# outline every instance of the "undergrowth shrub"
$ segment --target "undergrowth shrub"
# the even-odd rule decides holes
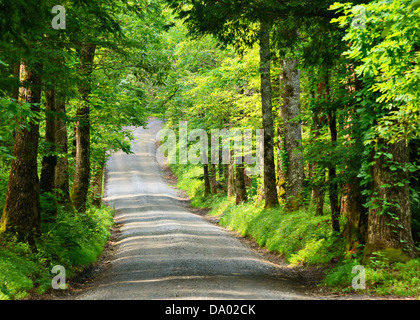
[[[26,244],[18,242],[13,234],[5,233],[0,234],[0,300],[11,299],[21,299],[31,294],[42,294],[51,288],[51,281],[53,277],[51,270],[54,265],[61,265],[65,267],[67,277],[71,277],[87,265],[94,262],[101,253],[110,234],[110,228],[113,223],[113,209],[103,206],[99,208],[90,207],[85,213],[68,213],[59,206],[55,220],[48,219],[41,224],[42,234],[36,241],[36,252]]]
[[[302,210],[294,212],[285,212],[281,207],[268,210],[261,207],[257,207],[252,203],[236,206],[231,202],[229,208],[221,215],[220,224],[224,226],[240,232],[243,236],[251,236],[261,246],[265,246],[271,251],[277,252],[285,257],[292,265],[305,264],[319,264],[321,265],[330,263],[332,259],[342,255],[344,244],[339,236],[332,231],[330,224],[330,220],[328,216],[315,216],[313,212]]]
[[[394,295],[406,297],[415,297],[420,298],[420,258],[414,259],[404,263],[398,262],[390,264],[384,263],[382,259],[378,259],[374,256],[370,264],[365,266],[365,280],[366,286],[365,290],[356,290],[352,288],[352,280],[355,275],[352,271],[353,267],[361,264],[359,259],[349,259],[343,260],[335,267],[328,272],[321,285],[325,285],[336,291],[344,291],[342,292],[356,291],[360,293],[366,293],[382,295]]]

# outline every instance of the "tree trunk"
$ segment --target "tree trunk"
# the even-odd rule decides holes
[[[92,184],[92,194],[93,192],[92,198],[92,202],[96,207],[100,208],[102,203],[103,187],[103,179],[106,163],[105,151],[100,151],[103,153],[101,153],[98,165],[94,173]]]
[[[74,209],[70,198],[69,182],[68,163],[67,152],[68,154],[68,139],[67,134],[66,113],[66,109],[65,102],[61,96],[59,92],[56,101],[56,109],[57,113],[56,118],[56,146],[58,154],[57,161],[55,169],[55,189],[59,190],[58,198],[58,202],[64,206],[66,210],[71,211]]]
[[[357,177],[357,172],[358,173],[362,164],[362,157],[360,157],[361,150],[364,148],[362,138],[356,133],[361,132],[360,123],[357,118],[358,114],[355,110],[349,114],[348,122],[350,123],[348,126],[354,136],[352,146],[352,155],[346,169],[354,173],[349,182],[343,187],[344,191],[343,201],[340,209],[342,215],[346,216],[347,220],[343,232],[346,242],[346,252],[353,254],[360,250],[359,245],[361,244],[365,244],[366,238],[368,211],[364,206],[367,201],[366,196],[362,194],[361,179]],[[354,75],[354,85],[350,85],[347,89],[351,92],[356,92],[361,90],[362,84],[356,75]]]
[[[314,162],[310,164],[312,190],[311,191],[311,197],[310,206],[311,208],[315,207],[315,215],[319,216],[323,215],[323,211],[325,199],[325,192],[324,188],[325,182],[325,168],[320,168],[317,162]],[[315,141],[319,138],[321,129],[325,123],[325,120],[322,120],[319,115],[321,112],[321,108],[319,107],[312,111],[313,125],[311,129]],[[318,87],[318,94],[323,95],[325,94],[322,91],[325,86],[320,84]],[[311,99],[315,99],[315,91],[312,91],[310,94]]]
[[[336,180],[336,169],[335,164],[331,164],[328,170],[329,182],[329,194],[331,214],[331,218],[333,230],[339,232],[340,228],[338,217],[339,219],[340,210],[338,200],[338,184]],[[328,119],[331,137],[331,141],[334,149],[337,139],[336,117],[334,112],[328,113]]]
[[[261,84],[262,114],[262,121],[264,133],[264,182],[265,204],[266,208],[274,207],[278,205],[278,198],[276,186],[276,177],[274,159],[274,151],[273,140],[274,134],[272,108],[271,93],[271,88],[270,65],[271,61],[270,48],[270,34],[269,27],[266,22],[261,21],[260,40],[260,62]]]
[[[346,186],[345,205],[345,209],[341,210],[342,212],[347,218],[346,224],[344,229],[343,234],[346,240],[346,251],[350,253],[355,253],[359,250],[358,248],[359,244],[364,244],[366,240],[364,240],[366,231],[365,228],[365,224],[367,216],[366,214],[366,210],[363,206],[366,201],[365,197],[362,195],[360,185],[360,178],[353,177],[351,182]]]
[[[228,190],[229,171],[229,164],[221,164],[222,167],[223,165],[223,188],[224,192],[227,192]]]
[[[243,203],[247,201],[246,187],[245,182],[245,167],[243,163],[239,164],[236,164],[236,204],[239,205],[237,204]]]
[[[86,208],[87,199],[89,187],[90,171],[90,121],[89,116],[90,112],[89,103],[89,97],[91,89],[90,78],[91,73],[92,73],[95,50],[96,46],[85,42],[80,51],[80,69],[83,75],[83,83],[79,85],[79,92],[81,96],[81,101],[77,107],[76,116],[78,120],[76,124],[76,165],[72,193],[72,199],[75,209],[80,212],[84,212]]]
[[[284,133],[285,131],[284,144],[285,149],[288,159],[287,164],[285,194],[287,208],[290,210],[295,210],[299,208],[301,204],[301,200],[304,183],[304,167],[302,154],[298,149],[302,145],[301,141],[302,139],[301,126],[298,120],[296,120],[300,113],[300,78],[298,66],[298,60],[285,59],[283,63],[284,92],[283,105],[281,106],[284,119]]]
[[[13,75],[13,80],[16,81],[17,84],[20,80],[20,64],[19,60],[13,63],[13,71],[12,69]],[[18,85],[14,86],[12,91],[11,94],[11,98],[18,100],[19,98],[19,85]]]
[[[55,167],[57,159],[55,153],[56,149],[55,144],[56,141],[55,136],[55,131],[56,123],[55,119],[56,115],[56,91],[55,87],[45,92],[46,106],[46,116],[45,137],[45,141],[47,145],[47,155],[43,156],[41,173],[40,180],[40,192],[52,192],[54,187],[55,175]]]
[[[311,166],[311,170],[313,174],[313,184],[311,192],[311,201],[310,206],[311,208],[315,207],[315,215],[318,216],[323,215],[324,204],[325,200],[325,192],[323,186],[325,182],[325,174],[324,169],[321,169],[321,172],[319,172],[317,163],[312,163]],[[317,176],[320,175],[322,176]]]
[[[35,121],[31,121],[27,128],[17,130],[14,141],[13,156],[16,157],[12,160],[4,209],[1,221],[1,230],[17,233],[20,240],[28,242],[31,246],[35,245],[35,237],[40,234],[40,214],[39,191],[39,182],[37,170],[37,162],[39,131],[39,123]],[[41,86],[42,84],[40,72],[41,66],[29,67],[26,63],[22,62],[20,72],[20,79],[24,86],[19,89],[19,99],[21,103],[30,103],[32,112],[39,112],[41,99]]]
[[[210,190],[212,195],[218,194],[217,193],[217,182],[216,175],[217,173],[215,164],[210,164]]]
[[[211,192],[210,183],[209,172],[208,168],[208,164],[203,164],[204,178],[204,183],[205,187],[204,196],[206,197],[210,196]]]
[[[228,186],[227,197],[230,198],[234,196],[235,196],[235,176],[233,160],[233,150],[230,150],[229,153],[228,175]]]
[[[42,206],[41,208],[44,216],[48,219],[54,219],[57,213],[57,201],[52,193],[55,186],[55,168],[57,160],[55,140],[56,114],[56,90],[54,85],[53,87],[45,92],[46,108],[45,142],[46,144],[47,150],[42,159],[42,166],[40,178],[40,189],[41,197],[43,201],[41,202]]]
[[[278,114],[280,122],[277,129],[278,133],[277,146],[277,151],[278,155],[277,160],[277,189],[279,197],[283,197],[285,190],[284,191],[286,179],[282,155],[284,144],[284,138],[285,134],[284,129],[284,118],[281,106]],[[284,83],[283,73],[279,73],[279,88],[283,88],[280,92],[280,96],[283,96],[284,92]]]
[[[366,244],[364,250],[364,256],[363,263],[367,262],[372,253],[380,251],[385,255],[389,262],[401,261],[405,261],[418,255],[413,241],[411,229],[411,217],[409,187],[409,174],[406,166],[409,157],[407,144],[405,140],[388,145],[381,150],[386,154],[374,158],[374,164],[372,170],[373,183],[368,218],[368,231]],[[380,139],[377,145],[385,145],[385,142]]]

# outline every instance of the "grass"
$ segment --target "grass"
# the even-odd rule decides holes
[[[113,222],[113,210],[105,205],[100,208],[90,207],[85,214],[72,214],[59,209],[55,222],[42,223],[42,236],[36,241],[37,251],[32,250],[27,244],[18,242],[14,236],[4,233],[0,235],[0,300],[15,300],[25,298],[32,294],[37,295],[42,294],[51,289],[51,282],[55,274],[51,273],[53,266],[60,265],[65,267],[67,279],[74,276],[86,266],[94,262],[102,252],[106,242],[110,234],[109,230]]]
[[[405,297],[416,297],[420,300],[420,258],[414,259],[404,263],[388,263],[379,257],[374,257],[369,265],[364,266],[366,274],[366,290],[355,290],[352,286],[352,281],[357,274],[352,272],[354,267],[360,265],[362,251],[346,259],[344,238],[338,233],[332,231],[329,215],[316,216],[312,210],[303,209],[293,212],[285,212],[282,206],[271,209],[265,209],[261,206],[256,206],[254,200],[236,207],[234,199],[228,199],[221,194],[204,198],[204,183],[202,179],[202,170],[200,166],[184,165],[170,167],[178,179],[177,187],[186,192],[190,199],[193,206],[211,208],[209,215],[220,216],[220,224],[229,229],[234,230],[245,236],[251,237],[260,245],[285,257],[291,266],[304,265],[309,265],[328,268],[325,278],[319,285],[326,286],[334,291],[347,292],[356,292],[364,294],[393,295]],[[341,217],[340,225],[345,225],[345,219]],[[338,264],[331,264],[331,260],[338,261]]]
[[[237,207],[233,201],[229,201],[229,205],[221,216],[220,223],[223,226],[236,231],[242,235],[251,237],[262,247],[267,247],[270,251],[274,251],[285,257],[292,265],[298,265],[302,264],[313,265],[325,265],[330,263],[332,259],[340,256],[344,245],[337,235],[332,232],[329,222],[329,217],[325,216],[314,216],[313,212],[302,210],[294,212],[285,212],[282,207],[267,210],[261,207],[257,207],[252,203],[243,204]]]
[[[404,263],[399,262],[388,264],[381,259],[374,257],[369,265],[364,266],[366,277],[365,289],[360,293],[367,293],[381,295],[393,295],[401,297],[414,297],[420,300],[420,258],[414,259]],[[355,275],[352,271],[353,267],[361,264],[359,258],[342,260],[338,266],[330,270],[326,276],[322,284],[328,286],[334,291],[339,291],[346,292],[355,291],[352,287],[352,280]]]

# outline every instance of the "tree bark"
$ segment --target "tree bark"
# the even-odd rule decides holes
[[[310,168],[312,185],[310,206],[311,208],[315,207],[315,215],[319,216],[324,214],[323,213],[325,198],[325,192],[324,188],[325,182],[325,169],[323,168],[320,169],[318,162],[314,162],[310,164]],[[319,107],[312,111],[313,125],[311,129],[315,141],[319,138],[321,129],[326,122],[318,115],[321,113],[321,108]],[[318,84],[318,94],[322,95],[326,94],[323,92],[325,85]],[[315,99],[315,91],[310,92],[311,99]]]
[[[270,33],[268,24],[264,21],[261,21],[260,40],[260,63],[261,85],[262,113],[262,119],[264,134],[264,182],[265,204],[266,208],[274,207],[278,205],[278,198],[276,184],[276,177],[274,159],[274,151],[273,140],[274,134],[272,108],[271,91],[270,62],[271,64],[270,45]]]
[[[14,160],[12,160],[4,209],[1,221],[1,229],[7,231],[17,233],[19,239],[23,241],[27,241],[31,246],[35,246],[35,239],[40,233],[40,214],[39,191],[39,182],[37,170],[37,162],[39,131],[39,122],[32,120],[28,127],[18,130],[15,135],[13,151]],[[19,90],[19,101],[22,103],[31,103],[31,111],[36,112],[40,112],[41,92],[41,66],[30,67],[25,62],[21,62],[20,77],[23,86]]]
[[[54,187],[55,175],[56,155],[54,154],[56,150],[55,144],[56,142],[55,135],[56,119],[55,121],[56,113],[56,88],[52,88],[45,92],[46,104],[46,116],[45,137],[45,141],[47,144],[48,149],[47,151],[47,155],[44,155],[42,162],[42,167],[40,179],[40,192],[52,192]]]
[[[43,198],[43,203],[47,205],[42,206],[43,213],[49,218],[55,217],[57,213],[57,205],[55,197],[52,194],[54,188],[55,178],[55,168],[57,160],[57,157],[55,153],[56,149],[56,141],[55,137],[56,125],[56,89],[53,84],[53,87],[45,92],[46,108],[45,142],[46,142],[47,151],[42,160],[42,166],[40,178],[40,192]]]
[[[330,164],[330,167],[328,168],[329,184],[329,194],[331,214],[331,218],[333,230],[339,232],[340,228],[338,217],[339,219],[340,210],[338,200],[338,184],[336,180],[336,169],[335,164]],[[334,112],[328,113],[328,119],[331,137],[331,141],[334,149],[337,139],[336,117]]]
[[[302,145],[301,141],[302,139],[301,126],[298,120],[296,120],[300,113],[300,76],[298,66],[298,60],[290,59],[285,59],[283,62],[284,93],[282,109],[282,113],[284,118],[284,147],[288,157],[286,175],[285,195],[287,208],[290,210],[297,210],[301,205],[301,200],[304,183],[304,167],[302,154],[298,149]]]
[[[315,207],[315,216],[319,216],[323,215],[325,198],[325,192],[323,188],[325,177],[324,169],[319,173],[318,171],[318,167],[317,163],[312,163],[311,166],[311,170],[313,174],[313,180],[316,180],[316,182],[313,182],[313,186],[311,192],[311,201],[310,206],[311,208]],[[316,175],[320,174],[323,176],[319,177]]]
[[[388,258],[389,262],[401,261],[403,262],[418,255],[418,253],[414,245],[411,229],[411,216],[409,186],[409,174],[406,166],[409,157],[407,144],[405,140],[400,141],[386,146],[382,150],[387,156],[383,155],[374,158],[374,164],[372,170],[373,183],[368,218],[368,229],[366,245],[365,244],[363,263],[367,262],[372,253],[380,251]],[[385,142],[379,139],[378,145],[385,145]]]
[[[217,179],[216,175],[217,173],[215,164],[210,164],[210,191],[212,195],[218,194],[217,193]]]
[[[19,61],[15,61],[13,64],[13,71],[12,69],[13,74],[13,78],[16,82],[17,84],[20,80],[20,63]],[[19,85],[15,85],[17,86],[14,86],[12,91],[11,93],[11,97],[16,100],[20,99],[19,98]]]
[[[68,152],[68,139],[67,135],[66,112],[66,107],[64,99],[63,100],[59,92],[58,94],[57,99],[56,109],[57,113],[56,118],[56,146],[58,154],[57,161],[55,169],[55,189],[59,190],[58,198],[58,202],[64,206],[66,210],[71,211],[74,209],[70,198],[69,177],[68,166],[68,160],[67,156]]]
[[[365,243],[365,235],[366,231],[365,224],[367,216],[366,210],[363,206],[366,201],[365,197],[362,195],[360,185],[360,178],[354,177],[346,187],[345,202],[345,209],[340,211],[347,217],[347,219],[343,234],[346,240],[346,251],[350,253],[354,253],[358,251],[358,246]]]
[[[210,196],[211,192],[210,183],[209,172],[208,168],[208,164],[203,164],[204,178],[204,184],[205,188],[204,195],[206,197]]]
[[[103,187],[103,179],[106,163],[105,151],[102,151],[99,161],[98,166],[95,171],[94,174],[92,184],[92,204],[97,207],[100,208],[102,203]]]
[[[89,187],[90,173],[90,121],[89,116],[90,112],[89,103],[89,97],[91,89],[90,78],[93,68],[93,63],[96,46],[88,43],[84,43],[80,51],[80,69],[84,78],[78,89],[81,96],[81,101],[77,107],[76,116],[78,120],[76,124],[76,164],[75,173],[72,191],[72,199],[75,209],[80,212],[84,212],[86,208],[87,199]]]
[[[227,197],[230,198],[234,196],[235,196],[235,176],[233,160],[233,150],[230,150],[229,153],[228,175],[228,186]]]
[[[346,252],[352,254],[360,250],[359,245],[361,244],[365,244],[366,240],[368,210],[363,206],[367,201],[366,196],[362,194],[361,179],[356,176],[362,163],[359,150],[363,149],[363,142],[361,136],[356,133],[361,132],[360,122],[355,119],[358,115],[355,108],[354,111],[351,111],[348,118],[349,125],[351,132],[354,136],[352,146],[352,156],[346,169],[355,174],[349,179],[349,183],[344,186],[343,199],[340,210],[342,215],[346,216],[347,220],[343,232],[346,242]],[[349,92],[356,92],[362,89],[362,84],[356,75],[354,73],[354,85],[350,84],[348,88]]]
[[[239,205],[237,204],[243,203],[247,201],[246,187],[245,182],[245,167],[243,163],[239,164],[236,164],[236,204]]]
[[[279,107],[279,124],[277,128],[278,132],[277,147],[278,154],[277,163],[277,188],[278,194],[282,199],[285,192],[285,186],[286,180],[284,166],[282,157],[282,153],[284,148],[284,138],[285,134],[284,127],[284,120],[283,111],[281,107]],[[280,93],[280,97],[284,95],[284,82],[283,73],[279,73],[279,88],[283,88]]]

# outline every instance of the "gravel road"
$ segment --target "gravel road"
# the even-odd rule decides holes
[[[129,155],[119,152],[112,155],[108,162],[104,201],[116,208],[115,220],[120,226],[120,232],[111,264],[104,273],[73,297],[75,299],[206,299],[311,299],[310,295],[305,294],[300,284],[284,276],[280,266],[267,261],[258,253],[244,245],[236,238],[222,228],[209,222],[201,216],[191,212],[179,192],[169,185],[162,175],[162,169],[156,158],[156,134],[163,127],[162,122],[151,118],[147,129],[132,128],[136,139],[133,143],[133,154]]]

